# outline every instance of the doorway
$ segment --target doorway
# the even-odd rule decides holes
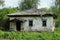
[[[16,22],[16,30],[19,31],[21,30],[21,22]]]

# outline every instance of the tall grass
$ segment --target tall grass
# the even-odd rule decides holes
[[[4,39],[17,40],[60,40],[60,28],[57,28],[57,30],[56,28],[54,32],[5,32],[4,30],[4,32],[0,30],[0,38]]]

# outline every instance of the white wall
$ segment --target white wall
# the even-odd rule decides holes
[[[17,17],[17,19],[22,19],[27,21],[22,22],[22,23],[21,27],[26,31],[54,31],[54,27],[55,27],[53,19],[53,17],[45,17],[46,20],[47,18],[47,26],[45,27],[42,26],[42,18],[40,17]],[[33,27],[29,27],[29,20],[33,20]],[[9,19],[11,20],[15,18],[13,18],[13,17]],[[44,18],[44,17],[43,16],[43,18]]]

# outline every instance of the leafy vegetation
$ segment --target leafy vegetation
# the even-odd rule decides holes
[[[5,28],[7,28],[6,24],[7,25],[6,23],[8,20],[7,14],[13,13],[18,11],[18,9],[16,8],[2,8],[4,9],[0,9],[0,29]]]
[[[0,30],[0,37],[1,39],[5,39],[16,40],[60,40],[60,28],[56,28],[54,32],[23,32],[25,31],[19,32],[4,32]]]
[[[2,5],[3,7],[4,3],[4,0],[0,0],[0,7]]]
[[[57,18],[55,21],[56,23],[56,27],[60,27],[60,0],[55,0],[55,4],[54,2],[55,5],[51,6],[49,9],[45,8],[42,8],[40,9],[46,12],[51,12],[55,14],[56,14]]]
[[[60,0],[55,0],[55,4],[56,10],[57,17],[58,17],[56,21],[57,25],[55,25],[60,27]]]
[[[16,8],[2,8],[4,9],[0,9],[0,19],[5,19],[7,14],[17,12],[19,10]]]
[[[37,7],[39,0],[23,0],[25,1],[22,0],[22,1],[19,6],[20,11],[33,8],[37,8]]]

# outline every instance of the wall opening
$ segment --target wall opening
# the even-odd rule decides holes
[[[45,27],[47,26],[47,21],[48,20],[44,19],[42,21],[42,26]]]
[[[29,20],[29,26],[33,26],[33,20]]]
[[[16,22],[16,29],[17,31],[21,31],[21,22]]]

